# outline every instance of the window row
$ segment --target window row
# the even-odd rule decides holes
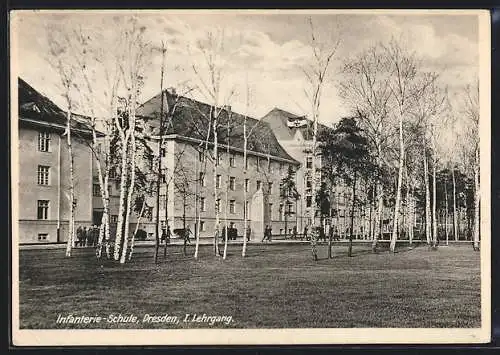
[[[279,164],[279,172],[281,173],[286,172],[288,168],[288,164],[283,162],[275,163],[270,159],[258,156],[254,158],[247,157],[247,158],[244,164],[245,165],[245,169],[249,169],[250,161],[251,160],[255,161],[255,167],[257,171],[265,171],[261,169],[267,169],[268,172],[271,172],[273,164]],[[234,154],[229,154],[229,167],[237,167],[237,163],[238,159],[236,158],[240,155]],[[221,165],[224,158],[225,153],[219,153],[217,159],[217,165]],[[199,162],[204,162],[205,157],[206,153],[202,152],[198,152],[198,158]]]

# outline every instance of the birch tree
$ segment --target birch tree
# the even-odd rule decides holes
[[[328,80],[329,68],[340,44],[340,39],[337,39],[334,43],[328,44],[321,41],[315,30],[311,16],[308,19],[310,30],[309,37],[310,35],[309,43],[312,53],[310,64],[302,68],[306,81],[305,95],[310,105],[311,115],[313,122],[313,128],[311,152],[312,152],[312,175],[311,179],[312,183],[311,209],[312,213],[313,225],[316,225],[316,212],[315,207],[317,184],[317,168],[316,164],[318,125],[318,120],[320,113],[322,95],[324,87]],[[312,247],[313,253],[313,259],[317,259],[315,252],[315,247]],[[311,245],[313,245],[313,236],[311,239]],[[315,232],[310,235],[314,236]]]
[[[119,53],[117,53],[117,67],[121,77],[122,89],[125,95],[122,99],[121,114],[116,116],[114,122],[118,133],[121,150],[121,173],[119,209],[117,228],[114,250],[114,260],[125,263],[129,234],[129,218],[133,203],[132,198],[135,184],[136,164],[136,110],[138,106],[138,99],[143,83],[144,71],[150,59],[150,44],[144,37],[145,27],[139,25],[135,18],[129,18],[119,31]]]
[[[209,101],[210,109],[208,120],[211,128],[213,151],[213,169],[212,167],[214,190],[213,194],[215,210],[215,222],[213,243],[214,247],[214,254],[219,256],[220,216],[219,207],[217,203],[219,192],[217,185],[217,180],[219,160],[219,150],[218,135],[220,127],[220,116],[222,112],[228,105],[234,93],[234,90],[228,90],[225,96],[223,92],[224,76],[226,69],[225,55],[227,55],[227,49],[225,46],[225,34],[223,29],[218,29],[213,31],[208,31],[205,38],[196,42],[195,47],[196,54],[201,54],[201,63],[193,63],[192,68],[198,85],[196,87],[201,94]]]
[[[479,251],[480,233],[480,162],[479,139],[479,82],[477,81],[473,84],[467,85],[463,90],[462,96],[463,104],[462,109],[464,116],[464,127],[462,139],[464,144],[463,147],[466,164],[472,167],[472,171],[474,184],[474,215],[473,238],[473,250]]]
[[[424,73],[417,57],[415,53],[408,50],[400,43],[393,39],[384,47],[390,67],[391,80],[389,81],[389,85],[395,105],[395,110],[394,115],[397,123],[398,131],[399,151],[398,155],[396,192],[393,219],[390,247],[391,252],[395,252],[396,243],[398,235],[398,228],[403,178],[403,173],[405,157],[405,145],[404,122],[408,120],[408,115],[414,104],[415,98],[422,94],[426,87],[436,79],[437,75],[430,73]]]
[[[76,203],[75,198],[74,159],[73,149],[72,145],[73,139],[72,140],[73,111],[75,104],[75,99],[74,88],[76,85],[76,68],[74,61],[68,48],[68,38],[66,34],[67,28],[47,27],[50,60],[54,68],[58,74],[63,91],[62,93],[66,106],[66,125],[64,134],[66,137],[67,150],[69,161],[69,193],[68,200],[70,208],[66,249],[66,256],[70,258],[72,249],[75,245],[75,211]]]
[[[385,156],[385,149],[388,143],[388,139],[395,133],[390,124],[393,103],[391,99],[392,95],[389,84],[391,79],[389,65],[383,47],[379,44],[371,47],[353,58],[349,58],[343,65],[342,72],[345,79],[339,82],[339,91],[340,95],[350,107],[353,112],[357,112],[360,119],[360,125],[366,133],[372,151],[376,158],[376,163],[380,167],[389,165]],[[374,194],[377,200],[372,247],[372,251],[376,250],[378,238],[381,233],[381,223],[383,207],[384,190],[381,177],[377,176],[374,180],[376,184]]]

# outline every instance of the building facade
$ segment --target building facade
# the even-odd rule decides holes
[[[70,206],[69,188],[70,184],[69,159],[67,140],[65,135],[66,123],[66,114],[47,98],[38,92],[23,80],[18,78],[18,150],[19,158],[18,175],[19,239],[20,243],[38,243],[61,242],[67,240]],[[92,221],[92,172],[89,168],[92,164],[92,153],[86,141],[89,133],[83,124],[75,121],[72,128],[72,143],[75,177],[74,181],[76,205],[75,220],[75,225],[90,225]]]
[[[221,229],[225,226],[236,228],[239,236],[244,235],[244,219],[246,215],[254,238],[262,238],[264,226],[271,225],[274,234],[283,233],[285,226],[285,206],[280,194],[280,183],[290,167],[296,172],[300,165],[279,143],[267,123],[234,112],[228,107],[220,109],[218,119],[218,157],[214,157],[213,134],[210,130],[210,106],[201,102],[166,92],[164,96],[164,106],[171,109],[175,105],[175,114],[170,116],[165,113],[167,128],[162,132],[160,202],[160,224],[167,222],[175,230],[189,226],[194,233],[199,222],[200,237],[211,236],[215,228],[216,210],[218,210]],[[153,152],[157,152],[160,139],[159,118],[161,107],[161,95],[157,95],[143,104],[138,112],[148,127],[150,146]],[[146,226],[148,234],[154,232],[156,205],[153,197],[148,206],[152,214],[152,225]],[[245,131],[247,138],[247,153],[245,162],[244,153]],[[292,219],[286,226],[291,230],[296,224]],[[153,171],[158,170],[157,162],[149,164]]]

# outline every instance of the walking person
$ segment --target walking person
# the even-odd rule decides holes
[[[161,243],[165,242],[166,244],[166,240],[167,236],[165,227],[163,227],[162,230],[161,238],[160,243]]]
[[[264,230],[264,234],[263,238],[261,242],[263,242],[267,239],[268,239],[269,226],[267,225],[266,225]]]
[[[190,229],[190,227],[188,224],[184,232],[184,239],[185,245],[186,243],[191,244],[190,234],[191,236],[192,234],[192,233]]]
[[[251,241],[250,240],[251,232],[251,230],[250,226],[247,226],[246,233],[247,242]]]
[[[167,245],[170,244],[171,236],[171,232],[170,227],[167,223],[166,236],[165,242]]]
[[[191,245],[190,236],[192,233],[190,229],[189,225],[187,225],[185,230],[184,231],[184,236],[183,251],[184,255],[187,255],[187,244]]]
[[[292,232],[292,239],[295,240],[297,239],[297,226],[294,226]]]
[[[304,228],[302,237],[301,238],[302,241],[304,237],[307,241],[308,239],[308,228],[307,224]]]

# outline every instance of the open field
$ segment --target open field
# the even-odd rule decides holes
[[[468,245],[442,246],[435,252],[421,246],[411,250],[402,246],[397,254],[390,254],[384,251],[377,254],[370,253],[368,245],[354,245],[354,257],[346,257],[346,245],[334,245],[334,259],[326,259],[326,246],[318,246],[320,261],[312,261],[310,249],[307,245],[266,245],[249,245],[248,257],[242,260],[240,246],[231,244],[227,261],[213,257],[210,246],[201,246],[199,260],[184,256],[180,246],[172,246],[165,261],[162,254],[158,265],[153,264],[151,247],[138,247],[132,261],[122,266],[106,260],[98,263],[92,248],[75,249],[73,258],[64,258],[64,249],[20,250],[20,328],[50,329],[55,328],[171,328],[188,327],[211,328],[207,323],[180,322],[176,324],[141,322],[145,314],[158,315],[168,314],[184,319],[185,314],[231,315],[232,324],[216,323],[211,327],[228,328],[382,327],[480,327],[480,256]],[[78,316],[136,315],[138,323],[62,324],[55,323],[59,314]],[[194,248],[190,246],[188,252],[192,253]]]

